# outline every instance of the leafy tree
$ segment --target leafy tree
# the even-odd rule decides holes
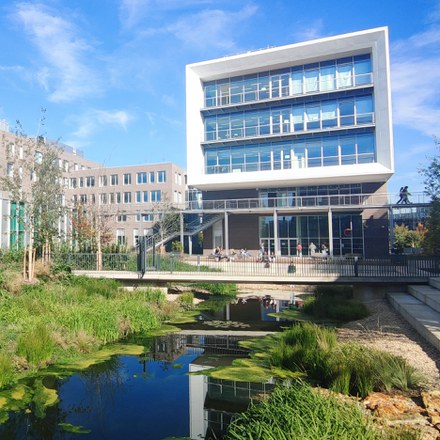
[[[423,182],[425,186],[425,192],[429,195],[434,199],[440,197],[440,156],[435,156],[430,158],[431,161],[429,165],[420,169],[419,171],[424,178]],[[434,136],[434,142],[437,148],[440,152],[440,138]]]
[[[420,223],[416,229],[417,230],[410,230],[407,226],[403,225],[396,225],[394,228],[394,247],[398,250],[402,250],[405,248],[421,248],[427,231],[425,227]]]
[[[440,252],[440,156],[438,155],[430,158],[431,162],[428,166],[424,167],[419,170],[424,178],[425,192],[431,196],[433,203],[426,223],[427,231],[423,245],[426,253],[434,255],[438,255]],[[434,142],[438,150],[440,150],[440,140],[438,137],[434,137]]]
[[[62,182],[62,170],[59,164],[61,150],[56,143],[47,143],[42,136],[28,137],[25,133],[19,121],[13,139],[3,135],[0,143],[5,149],[9,168],[5,176],[0,177],[0,188],[8,192],[11,201],[21,208],[17,210],[17,221],[24,226],[25,232],[28,238],[27,263],[23,271],[25,278],[32,281],[34,274],[35,244],[49,256],[53,240],[58,234],[58,219],[65,208],[63,207],[64,198]],[[39,123],[39,128],[44,124],[44,108]]]
[[[423,242],[423,246],[426,253],[430,255],[440,255],[440,198],[435,197],[433,202],[429,215],[426,222],[427,230],[425,238]]]

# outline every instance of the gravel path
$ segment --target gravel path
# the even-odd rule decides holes
[[[430,388],[440,389],[440,352],[422,338],[400,315],[396,313],[385,299],[370,301],[367,305],[371,312],[370,316],[362,320],[350,322],[338,330],[338,336],[341,341],[346,341],[353,340],[366,345],[404,358],[424,376],[426,380],[426,385]]]

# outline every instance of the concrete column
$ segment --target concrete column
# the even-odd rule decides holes
[[[274,254],[277,256],[281,255],[280,254],[279,246],[278,231],[278,216],[277,211],[278,210],[274,209],[273,219],[274,223]],[[269,251],[268,254],[269,256]]]
[[[192,254],[192,236],[190,235],[188,235],[188,252],[191,257]]]
[[[181,212],[180,215],[180,242],[184,247],[184,221],[183,212]]]
[[[229,251],[229,229],[228,218],[228,214],[225,210],[224,217],[224,226],[225,234],[224,238],[225,238],[224,249],[227,254]]]
[[[333,238],[332,219],[332,211],[330,207],[328,210],[328,226],[329,246],[329,255],[332,256],[333,256],[334,251],[333,246]]]

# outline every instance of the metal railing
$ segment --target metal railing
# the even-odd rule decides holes
[[[291,277],[293,283],[296,278],[370,278],[386,279],[405,278],[415,278],[426,279],[430,277],[440,277],[440,257],[432,257],[413,255],[391,255],[385,258],[367,259],[356,257],[286,257],[282,256],[271,259],[262,259],[254,257],[244,258],[229,257],[225,255],[220,257],[212,256],[191,256],[176,254],[155,254],[154,262],[150,254],[149,268],[156,273],[169,274],[193,274],[197,271],[197,277],[213,281],[223,276],[244,277],[255,277],[256,282],[261,277],[271,277],[275,280],[280,277]],[[124,271],[137,272],[136,259],[138,255],[134,254],[103,254],[103,271]],[[96,254],[58,254],[56,258],[74,270],[95,271],[96,267]]]
[[[188,202],[185,207],[179,209],[195,211],[220,211],[271,209],[287,209],[292,210],[304,208],[357,207],[367,208],[397,206],[411,209],[411,205],[429,205],[431,202],[430,197],[424,193],[412,193],[409,204],[396,205],[399,197],[392,193],[374,194],[340,194],[330,195],[296,196],[296,195],[265,198],[222,199],[220,200],[208,200]]]

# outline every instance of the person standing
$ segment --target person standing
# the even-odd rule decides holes
[[[302,255],[302,247],[301,243],[298,243],[296,247],[297,255],[299,257],[303,256]]]
[[[399,204],[403,201],[404,197],[404,187],[401,187],[399,191],[399,197],[400,197],[398,201],[397,200],[397,204]]]
[[[309,246],[309,251],[310,255],[314,256],[316,252],[316,248],[317,248],[315,244],[313,243],[315,242],[311,242]]]

